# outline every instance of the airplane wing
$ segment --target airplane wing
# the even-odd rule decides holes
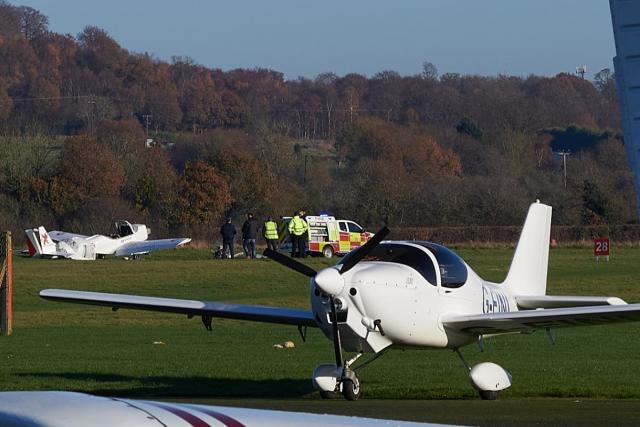
[[[521,332],[532,332],[538,329],[552,329],[568,327],[593,325],[619,322],[640,321],[640,304],[626,304],[628,305],[594,306],[532,310],[474,315],[450,315],[442,318],[442,323],[445,328],[456,331],[473,334],[487,334]]]
[[[14,392],[0,392],[0,425],[12,427],[88,427],[109,426],[132,427],[210,427],[218,426],[237,427],[292,427],[296,426],[317,427],[387,427],[392,426],[405,427],[430,426],[434,424],[333,415],[258,409],[138,400],[96,396],[82,393],[55,391],[18,391]]]
[[[115,255],[118,256],[127,256],[147,253],[153,251],[176,248],[190,242],[191,238],[176,238],[174,239],[167,239],[149,240],[134,242],[130,242],[125,244],[116,250]]]
[[[56,242],[67,240],[68,240],[75,237],[85,239],[89,237],[89,236],[78,234],[55,230],[53,231],[48,232],[49,236]]]
[[[43,298],[56,301],[93,305],[107,306],[115,309],[124,308],[183,314],[190,316],[196,316],[226,318],[303,326],[317,326],[312,312],[307,310],[216,302],[129,295],[56,289],[46,289],[41,291],[39,295]]]

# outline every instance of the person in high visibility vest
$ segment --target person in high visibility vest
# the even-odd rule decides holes
[[[273,220],[270,215],[267,220],[263,225],[263,235],[266,241],[268,248],[274,251],[278,251],[278,238],[279,240],[278,231],[278,224]]]
[[[288,228],[292,244],[292,250],[291,257],[306,257],[306,236],[308,229],[308,224],[302,217],[303,211],[301,211],[296,213],[292,219],[290,220]]]

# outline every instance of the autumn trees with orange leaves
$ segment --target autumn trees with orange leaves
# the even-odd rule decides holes
[[[623,148],[613,74],[605,69],[592,82],[563,72],[553,77],[480,76],[439,73],[434,65],[427,62],[419,74],[407,77],[388,70],[372,75],[322,73],[315,78],[285,79],[282,73],[265,69],[216,70],[179,55],[166,62],[145,54],[132,53],[117,43],[105,30],[88,26],[77,37],[50,32],[47,18],[32,8],[12,6],[0,1],[0,226],[17,230],[40,223],[85,232],[103,232],[112,220],[123,218],[149,223],[160,233],[177,230],[212,238],[223,215],[239,217],[250,210],[257,215],[287,215],[302,207],[308,212],[327,210],[374,227],[385,221],[392,225],[519,224],[528,204],[537,197],[554,206],[554,221],[562,224],[624,222],[635,220],[634,191]],[[564,188],[560,164],[553,150],[571,149],[567,188]],[[147,131],[158,147],[146,148]]]

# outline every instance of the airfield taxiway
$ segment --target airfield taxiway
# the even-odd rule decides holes
[[[356,402],[348,402],[341,400],[323,401],[308,399],[276,400],[254,399],[198,399],[196,403],[230,406],[247,407],[317,413],[358,416],[376,418],[392,418],[397,420],[482,426],[513,426],[524,427],[546,425],[579,426],[583,427],[611,425],[620,426],[638,426],[640,422],[640,400],[632,399],[613,400],[609,399],[588,399],[542,398],[521,399],[509,398],[498,401],[464,400],[385,400],[365,398]]]

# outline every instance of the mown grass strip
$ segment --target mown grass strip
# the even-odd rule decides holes
[[[267,260],[214,261],[206,251],[180,250],[152,255],[136,262],[113,259],[90,262],[15,258],[14,266],[15,288],[15,335],[0,339],[0,387],[4,390],[45,389],[77,390],[112,395],[146,397],[290,397],[317,398],[310,385],[310,373],[317,364],[333,360],[331,343],[317,330],[309,330],[308,343],[301,343],[295,327],[214,319],[214,333],[207,333],[198,319],[187,320],[184,316],[132,311],[54,303],[38,298],[38,290],[50,287],[298,307],[308,307],[308,285],[306,279]],[[491,360],[506,367],[514,376],[513,386],[504,397],[553,397],[640,398],[640,378],[634,374],[640,365],[640,324],[625,324],[559,330],[556,346],[551,346],[545,334],[505,336],[486,340],[484,354],[474,345],[462,350],[471,363]],[[475,397],[464,369],[452,351],[392,351],[360,373],[366,398],[453,399]],[[561,249],[551,251],[548,288],[550,294],[618,295],[630,301],[640,301],[640,248],[622,248],[613,252],[610,263],[595,263],[589,249]],[[513,250],[505,249],[466,249],[459,251],[479,273],[498,282],[505,276]],[[293,339],[298,346],[292,350],[276,350],[273,344]],[[317,270],[331,263],[321,258],[306,261]]]

